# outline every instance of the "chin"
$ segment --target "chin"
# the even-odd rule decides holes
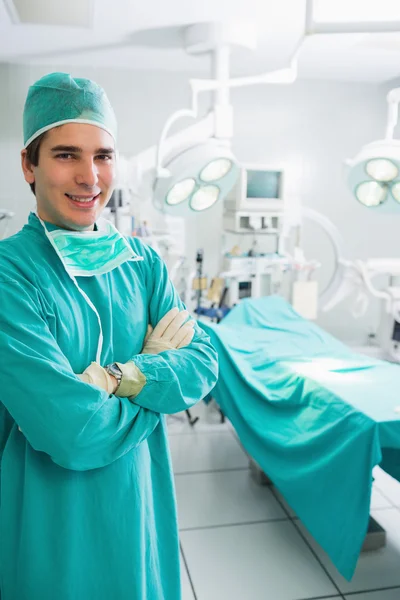
[[[66,218],[64,221],[67,228],[73,230],[80,231],[88,229],[92,229],[98,217],[98,216],[91,217],[87,216],[85,219],[84,217],[78,218]]]
[[[93,226],[96,221],[98,220],[101,215],[102,210],[95,206],[93,209],[86,212],[83,212],[79,214],[73,214],[69,215],[70,217],[70,222],[75,224],[77,228],[87,228]]]

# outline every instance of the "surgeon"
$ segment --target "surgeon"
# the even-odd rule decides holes
[[[30,87],[24,110],[24,148],[21,153],[23,174],[36,197],[37,209],[20,232],[0,243],[0,424],[1,480],[0,533],[1,600],[180,600],[179,553],[175,500],[165,415],[187,409],[207,395],[217,380],[217,357],[208,337],[191,320],[168,278],[166,267],[157,254],[134,238],[125,238],[100,216],[113,191],[116,166],[116,118],[104,92],[95,82],[52,72]]]

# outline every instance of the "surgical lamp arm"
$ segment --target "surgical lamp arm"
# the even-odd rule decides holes
[[[386,301],[386,309],[389,314],[391,314],[396,321],[400,322],[400,310],[399,303],[390,293],[381,291],[376,288],[372,285],[372,278],[376,275],[385,273],[386,274],[391,274],[390,268],[385,268],[382,264],[379,269],[379,263],[376,269],[371,272],[368,271],[368,262],[367,264],[357,261],[356,265],[362,275],[363,281],[368,291],[374,296],[382,300]],[[371,266],[373,269],[373,264]]]
[[[388,108],[387,126],[386,133],[386,139],[393,139],[394,130],[398,122],[398,107],[400,100],[400,88],[395,88],[389,92],[387,96]]]
[[[390,295],[386,292],[381,291],[374,287],[372,283],[372,277],[375,275],[380,273],[378,272],[372,272],[372,273],[368,271],[368,265],[362,261],[358,260],[359,261],[355,261],[355,265],[362,277],[364,284],[369,292],[374,296],[380,299],[386,300],[388,303],[390,300]]]
[[[163,127],[157,149],[156,169],[158,175],[167,175],[162,168],[162,151],[169,131],[172,125],[178,120],[185,117],[196,119],[198,116],[198,97],[199,93],[207,91],[217,91],[216,104],[214,108],[215,115],[219,117],[220,113],[215,109],[224,98],[223,104],[226,111],[229,106],[228,94],[225,98],[221,95],[223,91],[233,87],[240,87],[266,83],[279,84],[289,84],[294,82],[297,77],[297,70],[298,56],[304,39],[303,35],[296,47],[290,62],[290,67],[269,72],[256,76],[237,78],[229,78],[229,49],[226,45],[216,48],[214,54],[214,61],[216,73],[215,79],[191,79],[190,83],[192,91],[192,105],[191,109],[185,109],[177,111],[171,115]],[[225,135],[218,135],[218,137],[231,137],[231,126],[226,117],[221,124],[215,123],[215,132],[223,131]],[[231,121],[231,112],[228,115]]]
[[[246,77],[233,78],[223,81],[215,79],[191,79],[190,84],[194,94],[205,91],[214,91],[222,89],[225,87],[231,88],[248,86],[260,84],[290,84],[296,81],[298,69],[298,58],[305,36],[302,36],[297,45],[290,61],[290,66],[286,68],[268,72],[263,74]]]
[[[162,162],[162,150],[169,131],[172,125],[177,121],[182,118],[186,117],[196,119],[198,116],[198,111],[197,92],[193,92],[192,97],[192,109],[184,109],[174,112],[167,120],[162,130],[157,148],[156,167],[157,176],[162,176],[163,172],[161,164]]]
[[[163,176],[168,177],[169,173],[162,169],[162,153],[168,133],[172,125],[178,120],[185,117],[197,119],[199,110],[198,103],[198,96],[200,92],[209,89],[217,90],[217,94],[212,112],[214,120],[214,127],[212,133],[215,137],[222,138],[228,138],[232,137],[232,111],[229,102],[228,88],[229,84],[229,46],[223,45],[215,49],[214,54],[215,82],[215,88],[204,88],[191,84],[192,94],[192,105],[191,109],[184,109],[177,111],[170,116],[164,126],[158,143],[157,152],[156,172],[158,177]]]
[[[181,115],[172,120],[173,115],[169,120],[168,127],[163,128],[162,152],[167,153],[176,146],[180,146],[191,142],[194,143],[207,140],[212,134],[214,130],[214,116],[212,112],[196,123],[189,127],[167,138],[168,130],[175,121],[179,118],[191,115],[184,115],[181,113],[191,111],[178,111]],[[162,159],[161,152],[161,144],[154,145],[141,152],[135,156],[135,163],[140,166],[141,172],[151,169]]]

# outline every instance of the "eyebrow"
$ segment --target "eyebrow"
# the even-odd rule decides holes
[[[75,153],[82,153],[82,148],[75,146],[58,145],[52,148],[51,147],[51,152],[56,153],[54,152]],[[95,154],[115,154],[115,150],[112,148],[100,148],[95,151]]]

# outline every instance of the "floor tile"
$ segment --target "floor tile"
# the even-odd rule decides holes
[[[387,535],[387,542],[386,547],[378,551],[361,553],[356,570],[351,582],[349,582],[340,575],[326,554],[317,544],[299,521],[295,521],[329,572],[339,588],[345,594],[351,592],[358,592],[378,589],[382,587],[400,586],[400,511],[394,507],[389,509],[372,511],[371,514],[386,531]]]
[[[378,467],[373,470],[373,474],[375,478],[375,484],[379,491],[391,501],[394,506],[400,506],[400,482],[396,480],[390,476],[388,474]]]
[[[168,433],[171,436],[183,433],[197,432],[198,433],[208,432],[217,433],[227,431],[232,429],[230,422],[226,419],[224,423],[221,423],[221,415],[215,404],[207,405],[203,402],[199,402],[189,410],[192,418],[198,417],[198,420],[193,427],[190,424],[186,413],[182,412],[175,415],[170,415],[167,417]]]
[[[308,598],[315,598],[338,594],[336,589],[296,530],[291,521],[257,524],[180,532],[181,541],[198,600],[296,600]]]
[[[370,592],[358,594],[346,595],[344,600],[399,600],[400,596],[400,586],[399,588],[390,590],[381,590],[374,592]]]
[[[248,470],[202,473],[186,475],[177,475],[175,481],[177,496],[179,525],[180,529],[253,522],[277,519],[285,519],[286,515],[268,487],[258,485],[252,478]]]
[[[371,505],[371,510],[377,510],[389,508],[393,508],[391,503],[380,491],[376,486],[374,483],[372,490]]]
[[[210,433],[193,433],[171,436],[169,441],[171,450],[173,467],[175,474],[222,470],[248,467],[248,458],[230,431],[218,434]]]
[[[192,589],[184,562],[181,555],[180,565],[181,575],[181,590],[182,596],[181,600],[194,600],[194,597]]]

